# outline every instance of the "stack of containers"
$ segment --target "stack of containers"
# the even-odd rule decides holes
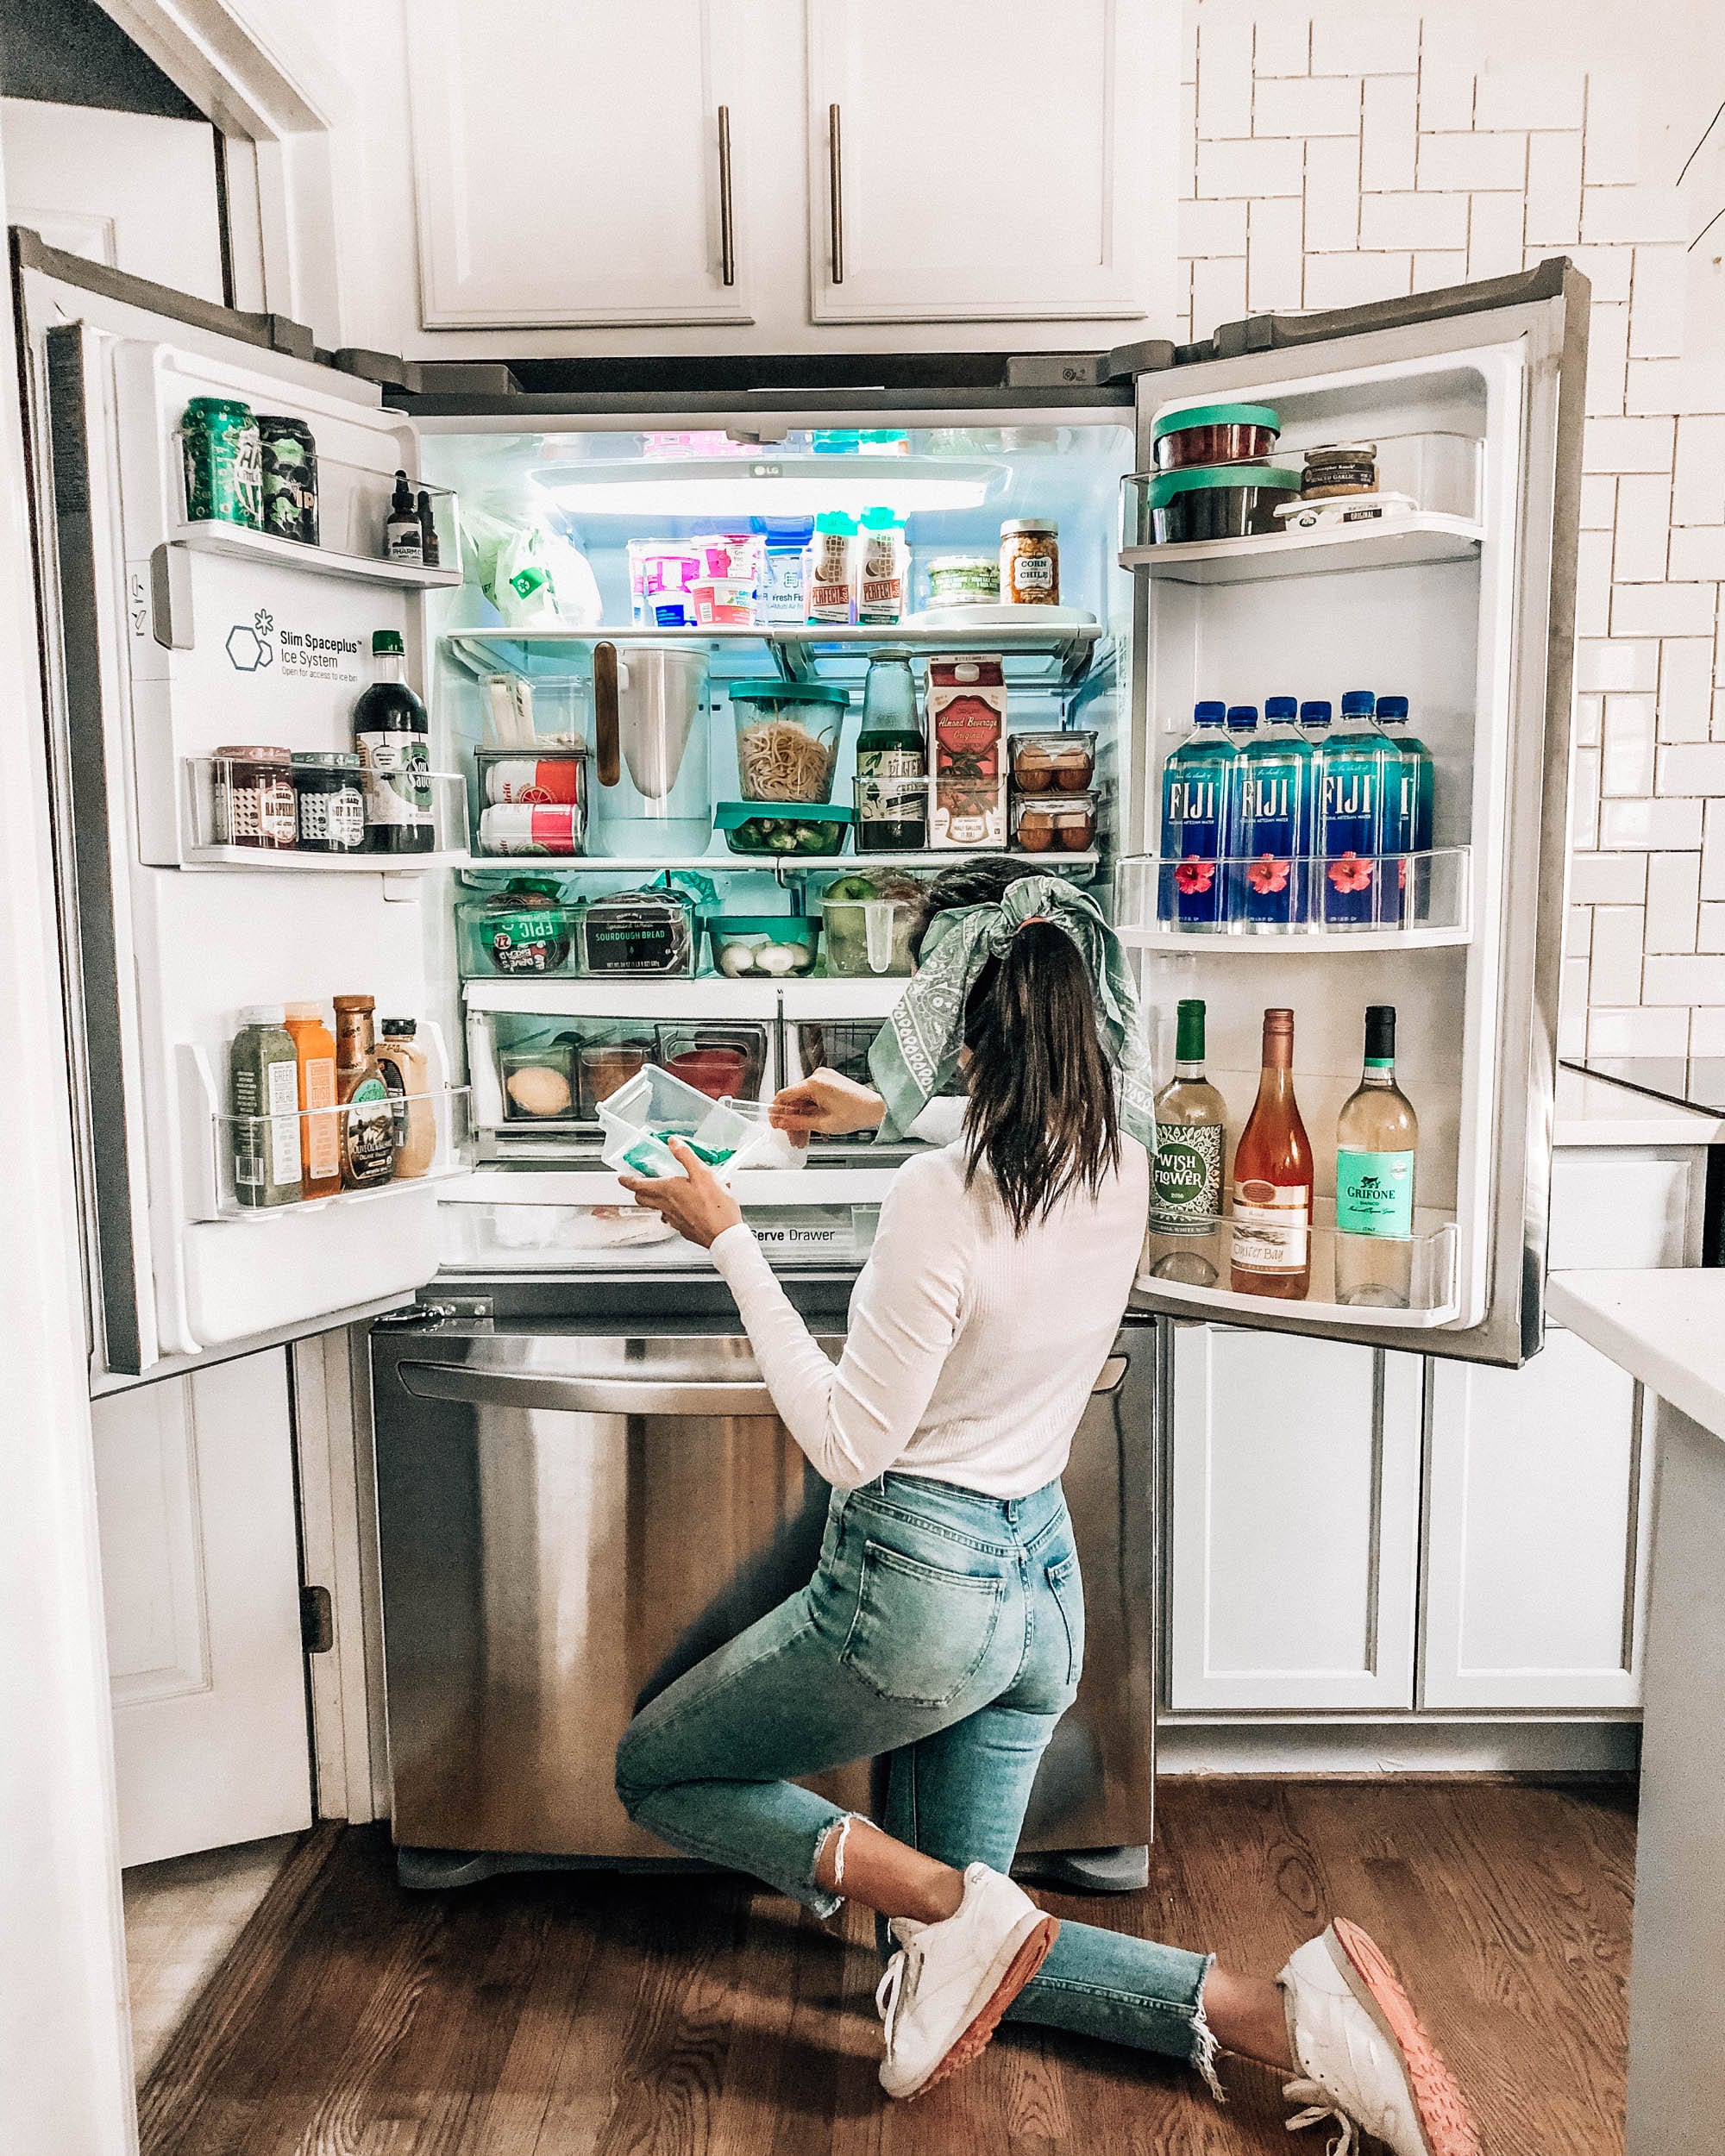
[[[1162,413],[1152,423],[1152,449],[1156,470],[1148,494],[1154,544],[1229,539],[1276,533],[1276,509],[1300,498],[1301,473],[1269,461],[1280,434],[1280,415],[1270,407],[1243,404],[1216,404]]]

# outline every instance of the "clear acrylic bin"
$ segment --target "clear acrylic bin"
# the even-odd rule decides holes
[[[279,1169],[289,1162],[298,1164],[304,1194],[305,1163],[341,1156],[342,1127],[349,1118],[378,1114],[379,1103],[348,1104],[265,1116],[217,1115],[211,1119],[210,1151],[203,1193],[191,1208],[194,1218],[264,1221],[322,1207],[376,1202],[395,1194],[464,1172],[472,1163],[467,1088],[463,1087],[392,1096],[387,1105],[392,1118],[398,1169],[404,1156],[425,1163],[415,1174],[396,1174],[379,1184],[342,1188],[271,1205],[260,1201],[264,1188],[279,1188]],[[260,1178],[277,1173],[276,1182],[266,1185]]]
[[[281,791],[293,788],[290,766],[272,767],[283,775],[273,782],[258,782],[259,766],[244,760],[209,755],[183,759],[183,823],[188,862],[195,864],[292,868],[318,873],[361,869],[378,873],[409,873],[465,858],[467,842],[467,783],[459,774],[427,771],[422,774],[425,821],[420,828],[428,843],[415,852],[372,851],[369,840],[349,851],[327,850],[301,844],[297,805]]]
[[[1117,862],[1114,881],[1114,922],[1123,941],[1143,947],[1167,947],[1201,937],[1283,943],[1293,938],[1338,943],[1371,934],[1377,943],[1461,943],[1471,935],[1471,849],[1464,847],[1391,855],[1186,859],[1130,856]]]
[[[597,1113],[604,1137],[600,1156],[614,1171],[657,1178],[680,1176],[685,1172],[665,1141],[672,1135],[682,1138],[699,1155],[713,1155],[708,1163],[718,1179],[727,1183],[738,1169],[796,1165],[778,1156],[792,1150],[787,1139],[767,1123],[764,1103],[741,1103],[729,1097],[716,1100],[656,1066],[649,1066],[598,1104]]]
[[[1152,1216],[1140,1260],[1138,1290],[1201,1307],[1271,1310],[1282,1307],[1309,1315],[1320,1313],[1359,1325],[1440,1325],[1454,1317],[1458,1307],[1456,1224],[1421,1207],[1411,1238],[1392,1238],[1343,1233],[1335,1227],[1333,1200],[1317,1200],[1314,1225],[1305,1232],[1306,1266],[1283,1283],[1263,1273],[1237,1272],[1234,1267],[1234,1223],[1229,1215],[1182,1221],[1177,1232],[1159,1229]]]

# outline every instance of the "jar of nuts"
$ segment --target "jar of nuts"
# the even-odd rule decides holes
[[[1002,524],[1000,565],[1000,596],[1002,604],[1057,605],[1059,602],[1059,560],[1057,524],[1043,519],[1008,520]]]

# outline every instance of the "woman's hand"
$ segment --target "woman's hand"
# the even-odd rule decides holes
[[[770,1106],[771,1125],[806,1141],[809,1134],[841,1135],[878,1127],[885,1116],[885,1105],[878,1093],[823,1067],[798,1084],[781,1089]]]
[[[622,1174],[618,1181],[632,1194],[637,1204],[659,1213],[685,1239],[707,1249],[723,1232],[742,1221],[741,1207],[731,1193],[680,1138],[671,1137],[665,1143],[685,1171],[683,1175],[647,1179]]]

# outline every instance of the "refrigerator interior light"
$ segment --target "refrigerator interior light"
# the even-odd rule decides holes
[[[695,519],[767,514],[802,516],[837,511],[858,515],[866,508],[885,506],[900,514],[979,508],[992,493],[1004,491],[1010,475],[1005,465],[933,458],[869,458],[824,455],[686,461],[656,468],[642,461],[542,466],[533,476],[569,513]]]

